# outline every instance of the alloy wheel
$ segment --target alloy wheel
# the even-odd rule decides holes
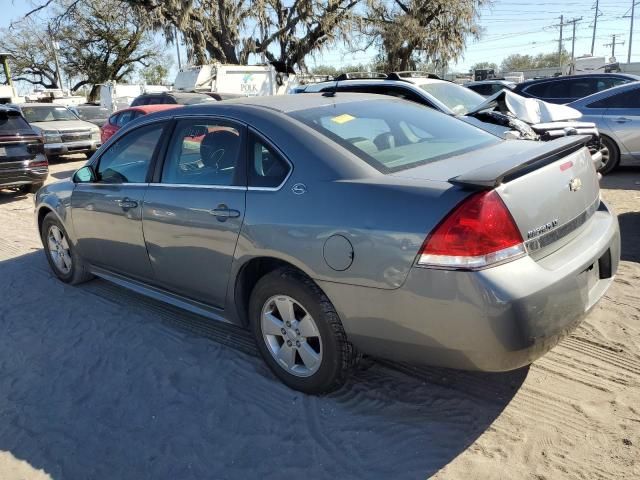
[[[58,270],[65,275],[71,271],[72,267],[72,260],[68,241],[63,231],[55,225],[52,225],[49,230],[47,237],[48,249],[52,260]]]
[[[268,299],[262,308],[261,321],[261,329],[265,343],[270,353],[280,366],[289,373],[301,377],[308,377],[314,374],[319,368],[322,362],[322,342],[318,328],[313,318],[301,304],[291,297],[284,295],[277,295]]]

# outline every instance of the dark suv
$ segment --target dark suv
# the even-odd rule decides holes
[[[635,81],[640,80],[639,76],[629,74],[617,73],[603,73],[601,74],[591,74],[577,75],[531,80],[520,83],[514,87],[513,92],[525,97],[537,98],[547,102],[559,104],[566,104],[587,96],[616,86]]]
[[[42,137],[37,134],[26,121],[18,109],[4,105],[0,105],[0,189],[8,188],[18,190],[24,193],[34,193],[42,186],[48,175],[48,162],[44,152],[44,145]]]
[[[178,92],[163,92],[159,93],[149,93],[143,94],[135,98],[130,106],[132,107],[145,105],[164,104],[191,105],[193,104],[210,103],[218,101],[205,94],[200,93]]]

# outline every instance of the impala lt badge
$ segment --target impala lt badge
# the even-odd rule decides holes
[[[582,186],[582,182],[580,178],[572,178],[569,183],[570,192],[571,191],[578,191]]]
[[[553,229],[558,226],[559,220],[556,218],[545,224],[528,231],[527,234],[528,240],[539,236]]]

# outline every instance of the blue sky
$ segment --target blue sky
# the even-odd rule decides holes
[[[576,56],[590,53],[595,0],[536,1],[526,0],[494,0],[493,5],[482,9],[480,23],[483,28],[482,37],[477,41],[469,41],[463,57],[451,69],[457,71],[465,71],[476,62],[483,61],[495,62],[499,65],[503,58],[513,53],[534,54],[556,51],[558,47],[559,28],[551,26],[558,23],[561,14],[567,19],[584,17],[576,26]],[[616,45],[616,56],[619,61],[626,62],[629,39],[630,18],[622,18],[629,13],[632,0],[600,0],[594,54],[609,57],[612,48],[602,45],[611,42],[612,34],[618,34],[617,42],[624,41],[624,45]],[[308,60],[308,65],[330,64],[337,67],[355,63],[367,63],[377,53],[372,50],[351,55],[345,48],[335,47],[316,54]],[[0,0],[0,5],[5,13],[0,18],[0,26],[5,27],[13,20],[18,19],[30,9],[30,0]],[[640,5],[637,5],[632,61],[640,61]],[[566,50],[571,51],[571,27],[566,27],[563,34]],[[175,48],[168,47],[173,53]]]

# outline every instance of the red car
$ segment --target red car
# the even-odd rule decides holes
[[[179,107],[182,105],[172,104],[155,104],[153,105],[145,105],[123,109],[111,115],[105,124],[100,128],[101,134],[101,139],[103,144],[122,127],[131,121],[141,116],[156,112]]]

